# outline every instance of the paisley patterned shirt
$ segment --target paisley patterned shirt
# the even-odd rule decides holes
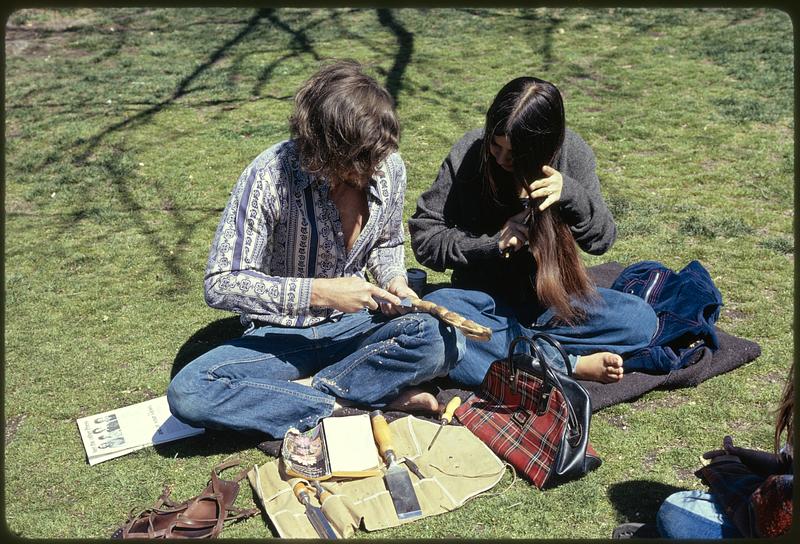
[[[313,325],[342,312],[331,309],[310,307],[311,288],[314,278],[330,278],[354,276],[364,278],[366,269],[378,285],[384,288],[397,275],[405,276],[404,253],[403,207],[406,184],[405,166],[399,154],[394,152],[379,165],[369,184],[367,196],[369,217],[351,250],[347,252],[338,211],[328,196],[327,181],[300,169],[295,143],[288,139],[262,152],[240,175],[224,211],[212,244],[204,280],[206,302],[212,307],[240,313],[243,325],[256,321],[285,326],[304,327]]]

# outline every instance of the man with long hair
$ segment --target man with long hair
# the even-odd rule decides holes
[[[402,312],[401,298],[415,295],[407,284],[404,257],[403,203],[406,184],[405,166],[398,153],[399,127],[391,95],[353,61],[340,61],[319,69],[297,92],[290,124],[292,138],[264,150],[242,173],[225,208],[211,248],[204,281],[206,301],[210,306],[239,313],[246,329],[242,337],[226,342],[193,360],[174,377],[167,394],[173,415],[192,426],[259,431],[280,439],[291,426],[305,431],[336,410],[340,400],[371,408],[404,408],[433,411],[439,408],[433,395],[411,387],[447,373],[463,349],[464,338],[428,314]],[[374,283],[365,279],[368,271]]]

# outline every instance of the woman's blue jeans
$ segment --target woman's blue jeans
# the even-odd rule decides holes
[[[303,431],[314,426],[321,418],[331,415],[336,397],[359,405],[382,409],[403,389],[447,374],[465,348],[463,335],[428,314],[412,313],[391,318],[364,310],[307,328],[292,328],[267,325],[248,329],[240,338],[229,341],[200,356],[178,372],[168,387],[167,396],[172,415],[185,423],[199,427],[262,432],[281,439],[291,426]],[[313,375],[311,386],[292,382]]]
[[[592,304],[583,306],[587,318],[573,327],[560,324],[554,320],[555,313],[551,308],[538,316],[526,316],[524,311],[499,301],[482,291],[445,288],[434,291],[424,297],[484,326],[491,328],[493,333],[490,341],[480,341],[466,340],[466,352],[457,365],[449,374],[452,379],[467,386],[476,386],[480,384],[493,361],[507,357],[509,345],[514,338],[521,335],[529,336],[534,332],[546,333],[558,341],[569,355],[569,363],[562,361],[554,347],[544,342],[537,343],[555,370],[566,372],[565,363],[574,368],[577,356],[603,352],[612,352],[624,356],[649,345],[657,327],[657,317],[652,307],[639,297],[604,288],[598,288],[599,299]],[[519,347],[520,352],[527,351],[527,343]]]
[[[695,491],[676,492],[667,498],[659,509],[656,520],[657,527],[660,535],[665,538],[678,539],[716,539],[741,537],[741,534],[725,515],[721,505],[712,494],[702,491]]]

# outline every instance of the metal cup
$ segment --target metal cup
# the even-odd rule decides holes
[[[410,288],[416,293],[418,297],[422,297],[427,283],[427,274],[424,270],[417,268],[411,268],[407,270],[407,281]]]

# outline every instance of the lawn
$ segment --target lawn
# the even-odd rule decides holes
[[[499,86],[518,75],[536,75],[557,84],[565,96],[567,123],[594,147],[604,194],[619,226],[619,240],[605,256],[584,256],[586,264],[658,260],[677,271],[694,258],[706,265],[726,302],[718,324],[725,331],[758,342],[763,354],[751,364],[690,389],[654,392],[595,413],[591,439],[604,460],[604,466],[582,479],[542,493],[507,474],[491,496],[480,497],[454,512],[362,537],[369,538],[606,538],[620,521],[652,521],[660,501],[673,490],[702,488],[694,474],[701,452],[717,447],[727,432],[742,446],[770,448],[773,412],[793,356],[794,248],[794,66],[792,22],[786,13],[769,9],[224,9],[84,8],[11,12],[6,25],[5,127],[4,504],[8,532],[27,538],[92,538],[109,536],[131,509],[150,505],[168,483],[179,500],[202,490],[211,467],[235,451],[249,465],[270,460],[254,447],[260,439],[220,432],[144,450],[91,467],[86,462],[75,419],[163,395],[173,371],[218,341],[241,333],[237,320],[203,303],[202,279],[209,246],[227,196],[242,169],[262,150],[285,137],[293,92],[325,59],[347,57],[359,60],[395,96],[403,129],[400,150],[407,165],[409,187],[404,214],[409,217],[455,139],[479,125]],[[262,517],[225,528],[223,538],[274,537]],[[245,506],[254,498],[246,484],[237,505]],[[429,271],[429,281],[446,281],[447,275]],[[408,267],[417,265],[407,243]]]

